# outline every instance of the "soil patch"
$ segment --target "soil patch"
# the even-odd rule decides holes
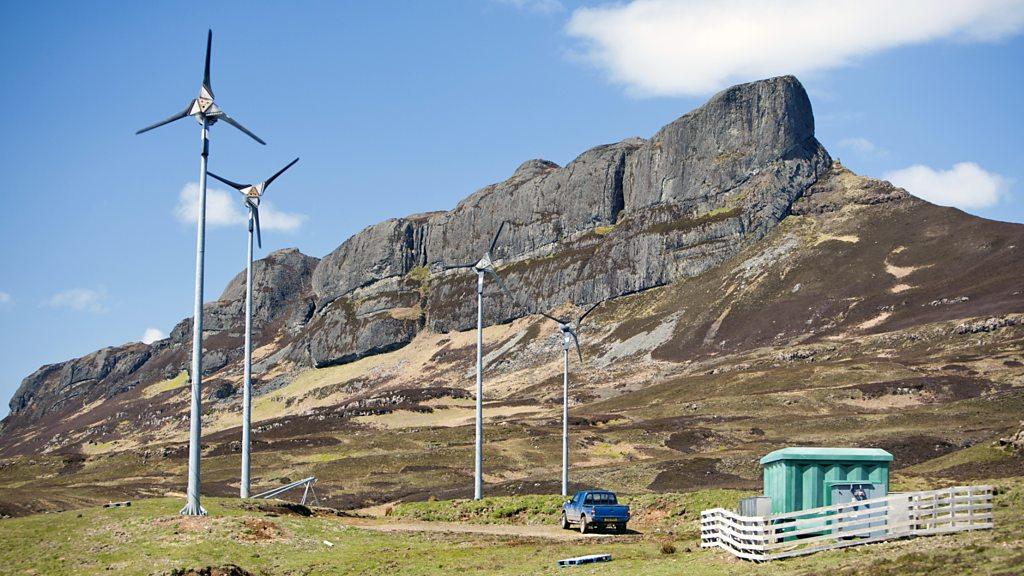
[[[239,536],[240,540],[248,542],[262,542],[279,540],[283,539],[283,534],[280,528],[273,522],[269,520],[260,518],[247,518],[243,520],[243,530]]]
[[[679,416],[633,421],[619,425],[612,425],[608,427],[609,431],[641,429],[650,432],[676,432],[705,427],[711,424],[725,423],[752,419],[748,416],[698,415],[700,416]]]
[[[685,430],[671,434],[665,443],[666,447],[685,453],[690,453],[698,451],[698,447],[706,445],[713,442],[721,442],[724,438],[719,434],[707,428],[698,428],[696,429]]]
[[[208,566],[199,568],[183,569],[175,569],[167,573],[168,576],[254,576],[252,572],[233,564],[227,564],[219,566]]]
[[[984,379],[958,375],[938,375],[862,384],[852,387],[862,392],[867,399],[876,399],[888,395],[908,395],[925,394],[936,401],[955,401],[976,398],[989,391],[1005,389],[1003,385]]]
[[[79,454],[69,454],[62,457],[62,467],[58,472],[59,475],[71,475],[83,469],[85,465],[86,456]]]
[[[286,450],[316,447],[325,447],[337,445],[341,443],[337,438],[326,436],[304,436],[270,441],[266,449],[275,450]]]
[[[938,472],[933,475],[960,481],[985,480],[999,478],[1024,477],[1024,456],[1017,454],[1011,458],[993,462],[967,463],[958,465]]]
[[[623,416],[612,414],[587,414],[576,416],[570,415],[569,421],[571,427],[591,427],[608,424],[610,422],[618,420],[623,420]]]
[[[864,443],[864,446],[879,447],[894,455],[893,468],[898,469],[910,466],[951,453],[961,448],[961,447],[945,439],[937,437],[924,435],[913,435],[899,438],[880,438]]]
[[[452,348],[448,345],[445,345],[432,355],[429,361],[435,363],[447,363],[451,364],[460,363],[469,363],[475,359],[475,347],[471,346]]]
[[[401,468],[399,472],[401,474],[416,472],[431,472],[441,470],[447,470],[451,468],[447,466],[431,465],[406,465]]]
[[[243,509],[261,512],[271,515],[280,516],[297,516],[308,517],[313,515],[313,511],[305,505],[283,501],[259,501],[257,502],[245,502],[242,506]]]
[[[716,488],[755,489],[759,487],[758,483],[733,474],[720,472],[717,465],[722,461],[712,458],[695,458],[668,462],[661,465],[662,470],[647,488],[656,491],[681,492],[699,489]]]

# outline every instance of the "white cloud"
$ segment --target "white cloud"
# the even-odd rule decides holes
[[[956,163],[950,170],[936,170],[924,165],[915,165],[898,170],[888,172],[882,176],[887,180],[920,198],[936,204],[964,209],[986,208],[997,204],[1006,192],[1009,180],[998,174],[989,172],[972,162]]]
[[[852,137],[841,139],[838,143],[838,147],[852,152],[861,156],[870,157],[882,157],[888,155],[888,150],[880,147],[870,140],[863,137]]]
[[[283,212],[276,210],[271,202],[263,201],[259,209],[261,230],[276,230],[288,232],[296,230],[300,228],[308,217],[304,214]]]
[[[509,6],[520,10],[543,14],[549,14],[558,13],[564,11],[565,7],[560,0],[493,0],[498,4]]]
[[[159,329],[150,327],[146,329],[142,337],[141,341],[145,344],[150,344],[158,340],[166,338],[166,334]]]
[[[850,65],[862,57],[896,47],[944,39],[966,42],[994,41],[1019,32],[1024,25],[1024,1],[1020,0],[792,0],[689,0],[633,0],[626,3],[574,10],[566,32],[584,43],[582,58],[605,70],[613,81],[624,85],[637,95],[704,95],[734,83],[783,74],[805,74]]]
[[[237,192],[208,187],[207,192],[206,221],[208,226],[212,227],[236,225],[243,226],[247,218],[243,198]],[[260,222],[262,231],[273,230],[289,232],[299,229],[308,217],[304,214],[283,212],[276,209],[271,202],[263,201],[260,206]],[[197,220],[199,188],[198,183],[190,182],[181,189],[178,202],[174,209],[174,214],[179,221],[195,224]]]
[[[876,152],[877,146],[871,141],[862,137],[853,137],[851,138],[845,138],[839,141],[839,147],[849,149],[857,152],[866,153]]]
[[[96,290],[87,288],[72,288],[53,295],[48,300],[44,302],[44,306],[55,308],[64,308],[79,311],[85,311],[95,313],[101,313],[106,311],[105,301],[107,297],[106,291],[103,289]]]
[[[10,294],[6,292],[0,292],[0,305],[5,304],[11,303],[12,302],[12,298]]]

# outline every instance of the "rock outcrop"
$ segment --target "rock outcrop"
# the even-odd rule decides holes
[[[1024,452],[1024,421],[1022,421],[1020,425],[1020,429],[1015,433],[1005,438],[1001,438],[998,442],[998,444],[1017,452]]]
[[[148,345],[137,342],[103,349],[78,359],[44,366],[24,379],[10,403],[11,413],[7,420],[31,422],[48,415],[60,413],[67,408],[79,409],[85,405],[132,389],[137,386],[171,378],[188,368],[191,348],[192,320],[186,318],[173,329],[169,338]],[[318,259],[304,255],[294,248],[277,251],[254,263],[254,343],[259,346],[299,329],[306,323],[314,306],[310,280]],[[213,374],[241,358],[244,320],[244,270],[233,279],[219,299],[204,305],[204,375]]]
[[[521,296],[521,303],[512,302],[496,291],[487,291],[487,322],[504,322],[527,313],[524,303],[542,310],[570,301],[583,304],[638,291],[697,274],[724,261],[748,243],[763,236],[788,213],[791,205],[831,164],[827,153],[814,138],[813,114],[806,93],[794,77],[782,77],[733,87],[713,97],[708,103],[662,129],[650,140],[634,138],[588,150],[564,167],[542,160],[527,161],[507,180],[475,192],[450,211],[391,220],[365,229],[324,258],[313,277],[318,306],[314,321],[325,334],[310,335],[306,359],[319,366],[397,347],[412,339],[418,329],[413,313],[419,305],[426,327],[439,332],[467,329],[474,323],[474,276],[464,271],[445,271],[445,266],[475,261],[503,220],[510,223],[493,252],[507,281]]]
[[[874,205],[899,200],[908,200],[912,197],[904,190],[886,181],[856,175],[837,162],[793,205],[790,212],[798,215],[830,213],[850,205]]]
[[[405,346],[422,329],[445,332],[470,328],[475,320],[475,276],[465,270],[448,270],[445,266],[475,261],[503,220],[509,222],[494,251],[500,271],[521,300],[513,303],[491,286],[486,293],[486,321],[503,323],[534,310],[547,310],[570,300],[580,305],[645,290],[698,274],[723,262],[773,229],[832,162],[814,136],[814,121],[809,99],[797,79],[787,76],[736,86],[714,96],[708,103],[663,128],[649,140],[634,138],[588,150],[564,167],[545,160],[527,160],[505,181],[480,189],[451,210],[397,218],[367,227],[319,261],[293,249],[276,252],[257,263],[255,273],[254,332],[257,346],[274,343],[278,351],[260,365],[266,370],[276,361],[314,367],[342,363]],[[11,403],[11,419],[30,421],[122,390],[173,376],[187,368],[191,319],[177,325],[168,339],[149,346],[139,343],[102,350],[80,359],[44,367],[25,379]],[[244,274],[238,274],[218,300],[205,306],[206,374],[236,369],[241,353]],[[230,389],[221,386],[219,395],[230,395]]]
[[[152,355],[152,348],[139,342],[122,346],[105,348],[80,358],[60,363],[43,366],[24,379],[10,403],[11,414],[35,419],[68,405],[81,406],[86,399],[91,400],[124,389],[129,379]]]

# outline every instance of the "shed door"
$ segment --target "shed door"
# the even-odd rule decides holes
[[[884,496],[884,486],[872,483],[853,482],[851,483],[833,484],[831,491],[831,501],[833,505],[880,498]],[[885,526],[885,513],[884,508],[878,512],[865,515],[861,514],[837,521],[836,532],[860,532],[851,537],[869,538],[881,535],[885,532],[861,532],[865,528]],[[856,511],[861,512],[871,509],[871,504],[843,509],[844,514]]]

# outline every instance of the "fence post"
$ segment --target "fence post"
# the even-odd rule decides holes
[[[949,512],[950,520],[950,527],[955,529],[957,524],[956,513],[956,508],[957,492],[956,488],[952,488],[954,489],[950,489],[950,508]]]
[[[931,530],[936,526],[938,513],[938,493],[933,491],[931,494],[930,514],[928,516],[928,521],[926,524],[926,529]]]

